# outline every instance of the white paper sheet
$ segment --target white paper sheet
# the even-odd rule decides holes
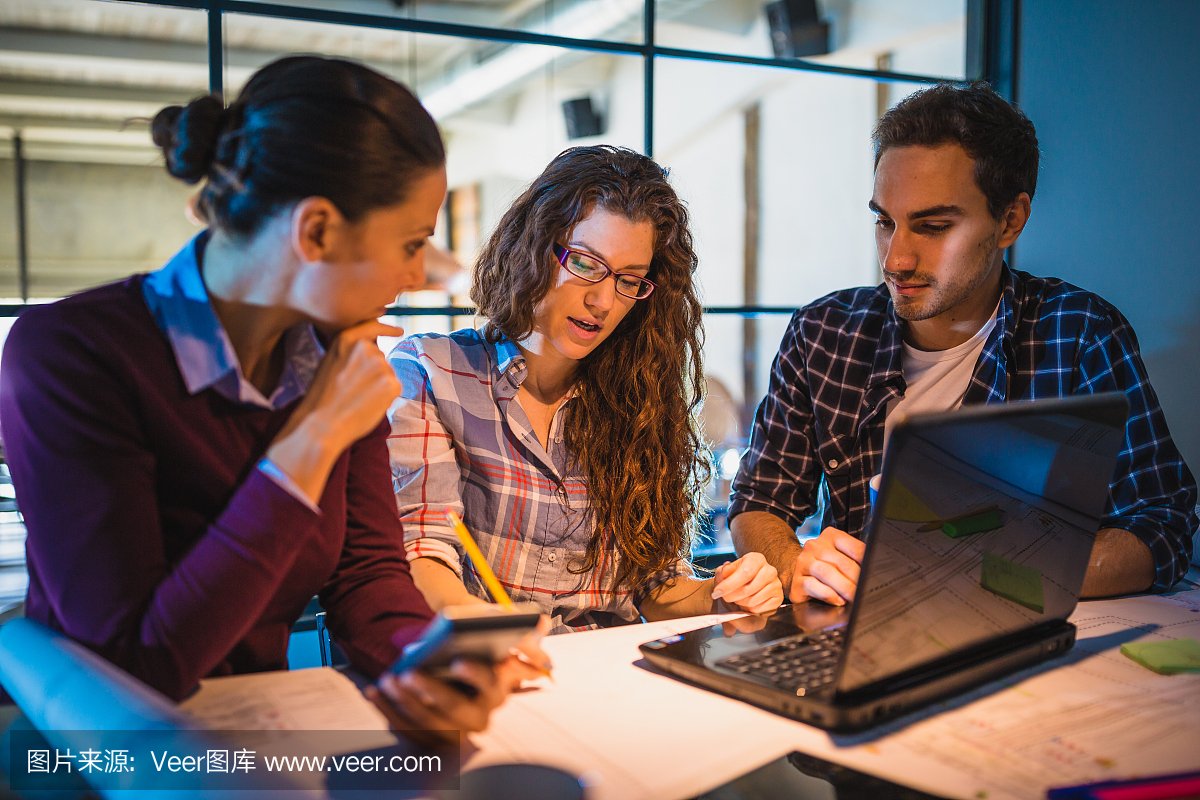
[[[637,667],[639,643],[712,620],[701,618],[552,638],[545,644],[556,665],[556,684],[511,699],[496,715],[469,766],[508,761],[546,762],[582,774],[591,786],[591,800],[686,797],[706,791],[794,749],[949,797],[996,799],[1043,797],[1047,787],[1139,775],[1200,769],[1200,675],[1159,676],[1121,655],[1119,646],[1129,641],[1188,637],[1200,639],[1200,592],[1083,603],[1073,617],[1080,639],[1069,655],[862,736],[835,736]]]
[[[1079,629],[1077,646],[1065,657],[865,734],[839,737],[659,674],[640,665],[639,643],[732,617],[701,617],[547,638],[545,648],[555,663],[555,679],[515,695],[494,714],[488,733],[472,736],[473,747],[465,747],[466,768],[509,762],[544,763],[581,775],[589,787],[589,800],[686,798],[707,791],[795,749],[943,796],[993,800],[1043,797],[1047,787],[1200,768],[1200,674],[1160,676],[1121,655],[1120,645],[1130,641],[1200,636],[1200,590],[1174,594],[1082,603],[1072,619]],[[214,727],[369,731],[386,738],[386,723],[348,679],[330,669],[212,679],[182,707]]]
[[[348,678],[333,669],[319,667],[290,671],[241,675],[203,680],[197,693],[180,704],[180,709],[204,722],[210,728],[228,730],[388,730],[387,721]]]

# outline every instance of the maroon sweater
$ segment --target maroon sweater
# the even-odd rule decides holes
[[[185,697],[202,677],[285,668],[289,629],[314,593],[326,608],[330,630],[358,670],[377,676],[432,615],[412,581],[390,484],[385,422],[343,454],[332,471],[317,514],[257,470],[255,466],[296,405],[276,411],[231,402],[211,389],[188,394],[169,343],[144,304],[140,275],[49,305],[29,308],[13,327],[5,346],[0,384],[0,425],[19,503],[25,517],[30,578],[26,615],[74,638],[172,698]]]

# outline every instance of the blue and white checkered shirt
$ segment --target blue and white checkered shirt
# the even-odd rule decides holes
[[[865,526],[870,505],[868,480],[882,469],[884,422],[889,401],[904,395],[906,386],[902,371],[902,326],[885,285],[839,290],[795,312],[772,367],[768,394],[757,410],[751,441],[732,486],[730,517],[748,510],[766,511],[796,526],[818,509],[818,495],[823,502],[821,527],[834,526],[858,535]],[[1133,329],[1119,311],[1100,297],[1057,279],[1037,277],[1004,267],[997,323],[977,362],[962,404],[1028,400],[1122,390],[1131,405],[1122,447],[1101,526],[1130,530],[1151,549],[1155,567],[1154,589],[1165,590],[1186,573],[1191,551],[1191,534],[1196,528],[1196,483],[1171,438],[1157,398],[1149,382]]]

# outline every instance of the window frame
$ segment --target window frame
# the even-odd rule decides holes
[[[724,63],[828,74],[875,81],[929,84],[947,80],[961,84],[973,79],[986,79],[1004,96],[1014,101],[1017,82],[1017,36],[1021,0],[966,0],[967,22],[965,63],[967,78],[959,79],[825,64],[801,59],[781,59],[662,46],[655,43],[656,0],[643,0],[643,39],[641,44],[602,39],[581,39],[519,30],[414,19],[247,0],[123,0],[131,4],[205,11],[207,15],[207,49],[210,92],[224,94],[224,55],[223,24],[226,13],[360,27],[505,43],[542,45],[600,53],[639,56],[643,59],[643,153],[654,156],[655,63],[660,58]],[[18,277],[25,303],[0,305],[0,316],[17,316],[28,306],[28,263],[24,181],[17,181],[17,217]],[[792,307],[747,304],[704,307],[705,314],[730,314],[748,317],[793,313]],[[457,316],[474,314],[474,309],[454,306],[431,307],[392,306],[387,313],[402,316]],[[19,136],[15,148],[20,163]]]

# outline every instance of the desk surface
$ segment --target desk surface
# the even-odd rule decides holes
[[[473,738],[478,750],[470,755],[466,767],[515,761],[552,764],[584,776],[591,800],[690,797],[717,786],[795,749],[938,795],[991,799],[1043,797],[1047,787],[1148,774],[1200,769],[1200,674],[1160,676],[1134,663],[1118,651],[1128,641],[1190,637],[1200,639],[1200,591],[1193,589],[1172,594],[1082,603],[1072,618],[1079,630],[1076,647],[1067,656],[862,735],[834,735],[653,672],[641,662],[637,646],[644,641],[713,623],[722,617],[702,617],[552,637],[544,645],[555,662],[556,682],[513,696],[495,715],[488,733]]]

